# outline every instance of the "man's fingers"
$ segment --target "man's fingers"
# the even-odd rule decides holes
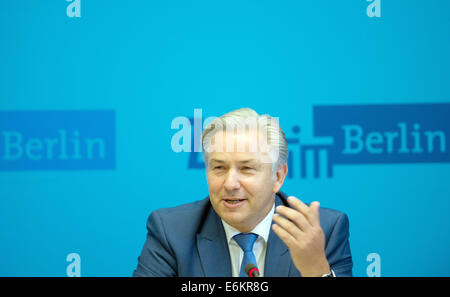
[[[279,206],[276,208],[276,212],[284,216],[288,219],[295,223],[297,227],[304,231],[311,227],[311,224],[305,216],[300,212],[294,209],[287,207],[283,206]]]
[[[320,224],[320,218],[319,213],[320,203],[316,201],[310,204],[310,209],[313,215],[314,219],[317,224]]]
[[[318,209],[320,204],[317,202],[312,202],[309,208],[307,205],[297,198],[293,196],[289,196],[288,199],[289,204],[304,215],[313,226],[315,225],[319,225],[320,224],[319,215]]]
[[[295,244],[295,238],[291,235],[285,230],[283,228],[276,224],[272,224],[272,229],[280,238],[289,248]]]
[[[274,213],[273,218],[273,219],[277,225],[278,225],[286,231],[293,237],[297,240],[300,240],[302,236],[302,232],[296,224],[285,218],[280,215]]]
[[[301,212],[305,214],[308,213],[309,209],[309,207],[299,199],[293,196],[289,196],[287,199],[289,204],[294,208]]]

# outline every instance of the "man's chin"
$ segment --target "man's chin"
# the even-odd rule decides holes
[[[241,232],[247,232],[241,230],[246,229],[246,223],[248,222],[248,218],[242,213],[230,212],[226,212],[218,215],[229,225],[238,230]]]

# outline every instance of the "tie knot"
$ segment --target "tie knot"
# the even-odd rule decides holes
[[[253,246],[258,236],[257,234],[253,233],[240,233],[233,236],[233,238],[238,244],[244,252],[248,252],[253,250]]]

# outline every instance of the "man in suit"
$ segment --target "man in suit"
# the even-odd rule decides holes
[[[267,115],[259,115],[251,109],[239,109],[214,120],[202,133],[202,150],[206,168],[209,196],[202,200],[172,208],[158,210],[151,213],[147,223],[148,233],[134,276],[246,276],[249,272],[245,267],[255,267],[261,276],[351,276],[353,266],[349,243],[349,225],[347,216],[339,211],[320,207],[318,202],[306,204],[294,196],[287,197],[280,189],[287,174],[287,162],[288,150],[285,136],[277,121]]]

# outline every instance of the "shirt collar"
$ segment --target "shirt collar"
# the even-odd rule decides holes
[[[275,203],[274,203],[271,210],[269,212],[263,220],[252,230],[249,232],[257,234],[258,236],[263,238],[266,243],[268,239],[270,231],[272,219],[274,212],[275,207]],[[226,234],[227,242],[230,243],[234,235],[241,233],[241,232],[231,226],[222,219],[221,220]]]

